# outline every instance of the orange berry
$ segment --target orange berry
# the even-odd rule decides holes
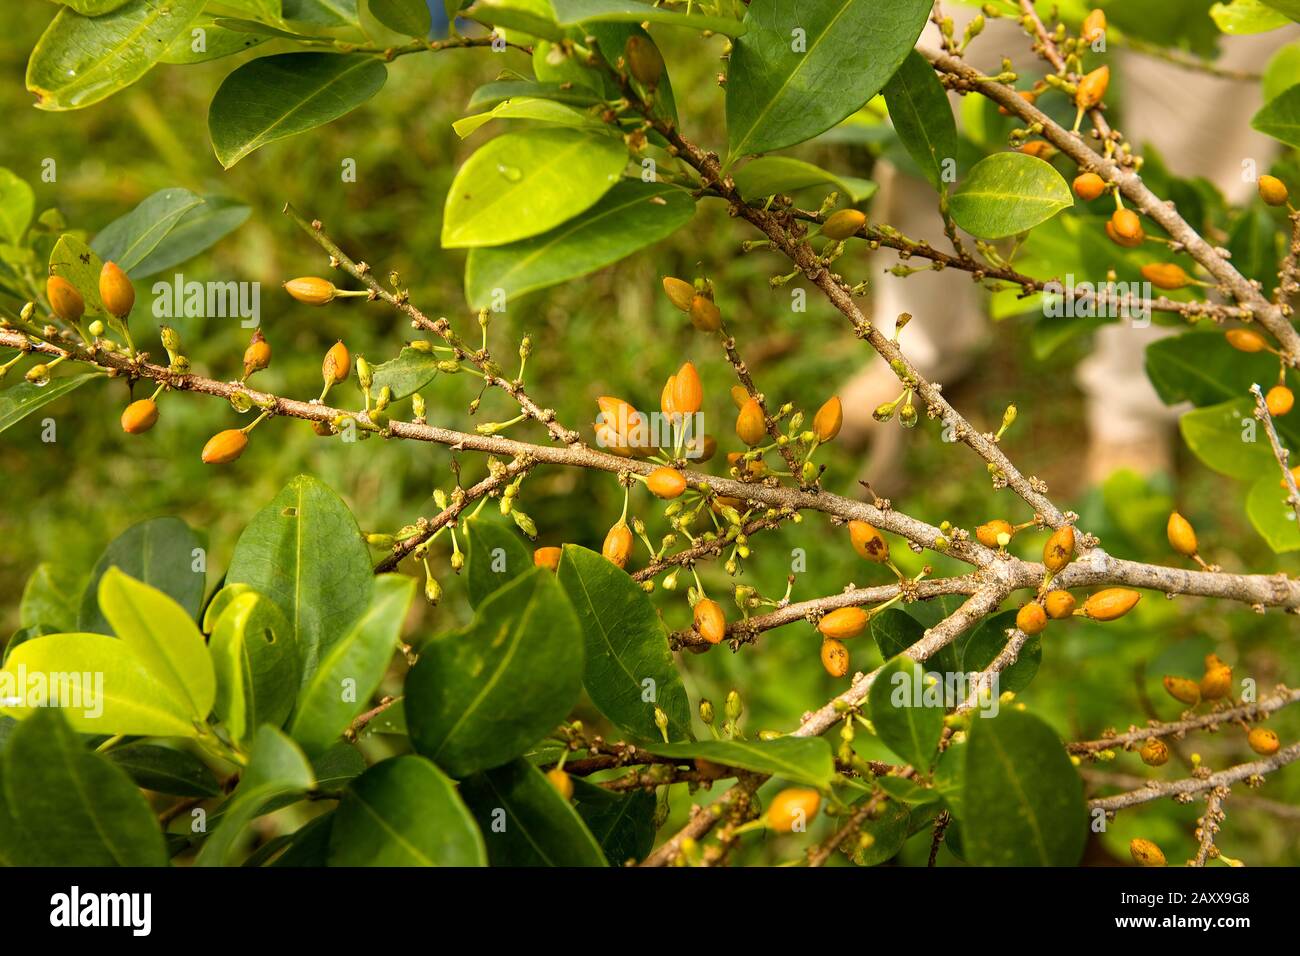
[[[1270,175],[1261,175],[1258,182],[1258,189],[1261,199],[1270,206],[1281,206],[1287,203],[1289,195],[1286,185],[1279,179]]]
[[[1139,750],[1139,755],[1143,762],[1150,766],[1160,766],[1168,762],[1170,755],[1167,745],[1157,737],[1149,737]]]
[[[1143,867],[1162,867],[1166,865],[1166,859],[1163,853],[1157,845],[1151,841],[1141,838],[1134,838],[1130,843],[1130,853],[1137,865]]]
[[[771,829],[781,832],[804,831],[808,820],[815,815],[820,806],[821,798],[817,790],[807,788],[789,788],[778,793],[773,799],[765,816],[767,824]]]
[[[675,412],[673,402],[673,389],[675,376],[670,376],[661,392],[661,412],[671,419]]]
[[[857,209],[844,209],[831,214],[822,225],[821,234],[832,240],[843,241],[858,233],[867,222],[867,216]]]
[[[1249,353],[1254,353],[1270,349],[1267,340],[1257,332],[1243,328],[1237,328],[1226,331],[1225,336],[1229,344],[1237,350]]]
[[[213,436],[206,444],[202,451],[201,456],[203,462],[209,464],[225,464],[238,459],[245,449],[248,443],[248,437],[244,431],[237,429],[229,429],[220,432]]]
[[[1086,201],[1094,200],[1103,194],[1106,189],[1106,182],[1098,174],[1091,172],[1086,172],[1077,176],[1073,181],[1073,190],[1078,197]]]
[[[1275,417],[1286,415],[1292,408],[1294,404],[1294,394],[1288,387],[1281,385],[1276,385],[1266,393],[1265,402],[1270,414]]]
[[[534,565],[540,567],[544,567],[552,571],[557,570],[562,554],[562,548],[551,546],[536,548],[533,554]]]
[[[1044,608],[1049,618],[1058,620],[1070,617],[1075,609],[1076,603],[1074,596],[1067,591],[1061,590],[1055,590],[1048,593],[1044,600]]]
[[[685,362],[672,379],[672,401],[675,412],[685,415],[691,415],[701,410],[703,397],[702,384],[695,367],[692,362]]]
[[[744,453],[730,451],[727,455],[728,466],[756,479],[761,478],[767,473],[767,465],[760,459],[753,460],[746,462],[742,461]]]
[[[1099,104],[1104,97],[1109,84],[1110,75],[1109,66],[1103,66],[1088,73],[1079,81],[1075,97],[1076,105],[1085,110],[1090,110]]]
[[[1200,686],[1198,682],[1191,679],[1166,675],[1162,681],[1164,688],[1172,697],[1180,702],[1189,706],[1196,706],[1201,700]]]
[[[683,312],[690,313],[692,306],[692,301],[696,293],[692,284],[678,278],[667,276],[662,279],[662,287],[673,306]]]
[[[698,462],[708,462],[715,456],[717,449],[717,439],[708,433],[702,436],[694,435],[688,440],[685,450],[686,457]]]
[[[1280,748],[1280,741],[1277,734],[1270,729],[1255,727],[1248,733],[1248,744],[1255,752],[1265,756],[1269,756],[1276,753]]]
[[[338,291],[331,281],[318,277],[302,277],[290,280],[284,283],[284,288],[296,300],[309,305],[320,306],[326,305],[336,297]]]
[[[1125,248],[1135,248],[1141,245],[1145,239],[1145,232],[1139,229],[1139,234],[1133,238],[1126,238],[1121,236],[1116,230],[1112,222],[1109,219],[1105,224],[1105,231],[1108,237],[1116,244]]]
[[[843,420],[842,404],[838,396],[832,396],[819,409],[814,418],[812,430],[818,441],[823,443],[832,441],[838,434],[842,426]]]
[[[573,784],[569,774],[557,767],[546,772],[546,778],[566,802],[571,800],[573,793]]]
[[[272,350],[259,327],[254,332],[243,356],[244,378],[246,379],[253,373],[269,366],[271,359]]]
[[[1018,148],[1017,152],[1045,160],[1050,160],[1050,158],[1057,154],[1058,150],[1049,143],[1041,140],[1036,140],[1024,144]]]
[[[621,521],[611,528],[607,534],[602,547],[602,556],[621,569],[625,567],[633,545],[633,533],[625,522]]]
[[[889,559],[889,545],[877,529],[864,521],[852,520],[848,525],[852,544],[856,552],[865,559],[878,563],[886,563]]]
[[[656,496],[662,499],[673,499],[678,497],[686,490],[687,481],[681,472],[673,468],[664,466],[656,469],[649,474],[646,479],[646,484],[649,490]]]
[[[121,427],[127,434],[140,434],[152,428],[158,419],[159,411],[155,402],[151,399],[141,399],[129,404],[122,414],[121,419]]]
[[[1115,233],[1120,239],[1128,241],[1139,240],[1143,233],[1140,217],[1130,209],[1115,209],[1109,221]]]
[[[834,678],[842,678],[848,673],[850,665],[850,655],[848,649],[840,640],[828,637],[823,641],[820,653],[820,659],[826,672]]]
[[[841,640],[850,638],[858,635],[866,628],[871,615],[860,607],[846,607],[831,611],[823,616],[818,625],[818,629],[825,637]]]
[[[724,613],[721,607],[717,602],[707,598],[703,598],[696,603],[693,612],[693,620],[696,631],[709,643],[716,645],[722,641],[726,634],[726,622]]]
[[[689,310],[690,319],[695,328],[702,331],[710,332],[720,330],[722,323],[720,309],[712,300],[700,294],[695,294],[692,299]]]
[[[1172,548],[1178,553],[1187,557],[1194,557],[1198,552],[1198,543],[1194,529],[1188,520],[1176,511],[1171,513],[1167,523],[1167,538]]]
[[[767,437],[766,424],[763,412],[756,399],[750,397],[740,411],[735,426],[736,433],[745,444],[752,447],[760,444]]]
[[[1052,575],[1058,573],[1066,567],[1073,558],[1075,541],[1074,528],[1070,525],[1064,525],[1053,533],[1045,544],[1043,554],[1043,564]]]
[[[106,311],[119,319],[128,316],[131,312],[135,302],[135,290],[130,280],[124,271],[112,261],[103,264],[99,278],[99,287],[100,297]]]
[[[1129,612],[1141,598],[1141,594],[1134,590],[1123,588],[1107,588],[1090,595],[1085,601],[1083,607],[1084,615],[1094,620],[1103,622],[1115,620]]]
[[[1104,37],[1106,33],[1107,24],[1106,15],[1102,9],[1093,9],[1084,19],[1081,29],[1081,36],[1085,43],[1091,44]]]
[[[322,364],[322,371],[324,382],[328,385],[339,384],[348,378],[351,368],[351,359],[347,348],[340,339],[327,352]]]
[[[1004,534],[1011,538],[1015,533],[1014,529],[1010,523],[1001,519],[995,519],[976,528],[976,536],[978,541],[987,548],[999,548],[1001,544],[998,539]]]
[[[73,323],[80,321],[85,311],[85,301],[81,294],[71,282],[61,276],[52,275],[47,278],[46,293],[52,310],[56,316],[66,322]]]
[[[1140,272],[1143,277],[1157,288],[1165,290],[1175,290],[1183,288],[1188,285],[1191,280],[1190,276],[1179,266],[1173,263],[1149,263],[1141,267]]]
[[[1217,700],[1231,695],[1232,687],[1232,667],[1225,665],[1209,668],[1202,678],[1200,684],[1200,692],[1202,700]]]
[[[1042,632],[1046,626],[1048,620],[1044,608],[1036,602],[1030,602],[1020,608],[1016,617],[1016,625],[1018,629],[1031,637]]]

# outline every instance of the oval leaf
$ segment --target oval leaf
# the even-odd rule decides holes
[[[432,18],[426,0],[369,0],[369,11],[382,25],[395,32],[417,38],[427,37],[432,29]]]
[[[646,745],[645,749],[658,755],[680,759],[704,758],[716,764],[776,776],[789,781],[802,783],[824,790],[828,790],[835,775],[834,764],[829,743],[821,738],[782,737],[767,741],[708,740],[685,743]]]
[[[918,51],[912,50],[883,90],[890,118],[904,146],[935,189],[942,189],[945,161],[955,163],[957,155],[957,131],[948,97],[929,62]]]
[[[187,189],[170,188],[158,191],[141,202],[130,212],[109,224],[92,240],[91,247],[102,261],[112,261],[129,273],[149,256],[170,231],[189,213],[203,204],[204,200]]]
[[[1049,219],[1074,203],[1069,187],[1061,175],[1046,161],[1018,152],[1001,152],[985,158],[975,165],[950,199],[950,212],[957,224],[971,235],[985,239],[997,239],[1024,232]]]
[[[516,532],[497,521],[476,517],[464,522],[469,546],[467,569],[467,589],[471,606],[476,607],[499,588],[534,566],[532,554]]]
[[[203,541],[183,520],[172,517],[163,517],[142,522],[131,527],[111,542],[100,557],[87,583],[81,600],[77,630],[111,633],[110,625],[99,608],[99,581],[110,567],[116,567],[129,576],[162,592],[181,605],[193,620],[197,618],[205,591],[205,572],[195,569],[196,550],[202,549]]]
[[[872,722],[882,742],[919,772],[926,773],[937,754],[946,709],[943,702],[943,685],[941,680],[933,688],[924,667],[910,658],[899,656],[886,663],[870,688],[868,702]],[[926,694],[939,692],[934,700]]]
[[[299,686],[299,664],[294,631],[274,602],[250,590],[234,596],[216,619],[209,646],[217,683],[214,711],[233,739],[241,742],[249,739],[259,725],[281,726],[293,708]]]

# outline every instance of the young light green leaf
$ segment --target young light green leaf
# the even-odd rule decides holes
[[[627,150],[620,138],[564,128],[540,128],[498,136],[477,150],[458,171],[447,194],[442,233],[443,248],[461,248],[502,245],[543,233],[592,207],[618,180],[627,161]]]
[[[772,775],[794,783],[800,783],[828,791],[835,774],[830,744],[822,738],[781,737],[769,741],[721,740],[706,740],[680,743],[644,745],[651,753],[684,760],[702,758],[719,765]]]
[[[217,22],[217,18],[205,14],[191,24],[189,29],[177,35],[160,58],[161,63],[173,65],[186,65],[210,61],[243,52],[266,42],[269,37],[232,29]]]
[[[964,845],[971,863],[988,866],[1072,866],[1078,864],[1087,836],[1087,819],[1081,780],[1053,729],[1032,714],[1004,708],[996,718],[974,718],[966,747],[961,819]]]
[[[540,771],[521,758],[492,770],[478,773],[462,782],[460,794],[479,823],[491,866],[599,867],[608,865],[600,846],[571,804],[566,801]],[[501,811],[506,815],[504,821],[500,821]]]
[[[49,262],[49,273],[67,279],[84,297],[87,316],[104,312],[98,288],[99,279],[103,264],[99,257],[79,236],[65,233],[55,244],[51,252]]]
[[[695,213],[695,202],[686,191],[671,185],[623,181],[614,186],[599,202],[584,214],[558,226],[544,234],[502,246],[472,249],[467,259],[465,277],[466,297],[472,308],[488,308],[499,289],[510,299],[593,272],[665,238],[689,222]]]
[[[499,589],[479,605],[473,622],[461,630],[438,636],[421,646],[420,658],[406,679],[405,713],[413,747],[457,778],[508,762],[553,729],[568,713],[581,692],[583,655],[581,631],[573,610],[551,571],[534,567]]]
[[[488,857],[475,820],[461,799],[453,782],[428,760],[418,756],[400,756],[377,763],[350,784],[340,803],[331,829],[329,863],[334,866],[486,866]]]
[[[47,385],[40,386],[24,381],[0,391],[0,432],[4,431],[45,406],[93,380],[101,377],[101,373],[93,372],[77,375],[53,377]]]
[[[203,204],[204,200],[188,190],[180,188],[169,188],[158,191],[144,200],[128,213],[110,223],[92,240],[91,247],[103,262],[112,261],[129,274],[153,251],[170,231],[190,212]]]
[[[26,836],[20,840],[21,865],[79,867],[114,866],[164,866],[167,860],[162,833],[148,803],[124,772],[102,757],[88,751],[57,709],[42,708],[15,729],[4,758],[3,801],[13,822]]]
[[[890,118],[904,146],[936,190],[943,190],[945,163],[955,166],[958,141],[956,127],[948,97],[932,66],[921,54],[913,49],[884,88],[884,94]]]
[[[794,145],[820,134],[858,110],[880,91],[913,47],[933,6],[926,0],[898,0],[885,5],[866,0],[752,0],[745,17],[746,34],[736,42],[729,64],[725,98],[730,164],[739,158]]]
[[[69,8],[60,11],[37,43],[27,65],[26,88],[36,95],[38,108],[57,111],[82,108],[102,100],[139,80],[157,61],[170,44],[199,15],[205,0],[132,0],[113,10],[94,17],[84,16]]]
[[[517,531],[501,522],[476,516],[466,521],[464,526],[469,546],[467,565],[467,590],[471,606],[476,607],[495,591],[534,566],[532,554]]]
[[[99,586],[101,578],[110,567],[116,567],[129,576],[163,592],[181,605],[193,620],[197,618],[205,592],[204,564],[199,561],[204,552],[204,540],[180,518],[160,517],[133,525],[111,542],[96,563],[81,598],[77,630],[111,633],[110,625],[99,606]]]
[[[35,195],[30,185],[7,168],[0,167],[0,239],[13,244],[20,243],[30,224],[35,210]]]
[[[646,740],[663,740],[653,717],[656,706],[667,716],[669,739],[679,740],[691,738],[689,701],[669,649],[665,627],[646,593],[624,572],[593,551],[566,544],[557,576],[576,612],[585,640],[585,686],[590,697],[603,714],[626,732]]]
[[[752,199],[759,199],[776,194],[788,194],[798,190],[814,186],[831,186],[839,190],[853,203],[861,202],[873,195],[876,189],[876,183],[851,177],[841,177],[805,161],[783,156],[763,156],[748,162],[733,172],[733,179],[742,196]]]
[[[1281,486],[1280,470],[1274,469],[1273,473],[1265,473],[1253,483],[1246,499],[1246,510],[1253,526],[1276,554],[1300,550],[1300,531],[1297,527],[1294,511],[1287,501],[1288,491]]]
[[[941,694],[936,702],[926,697],[932,686],[924,666],[905,656],[899,656],[886,663],[870,688],[868,702],[872,722],[882,742],[919,772],[926,773],[936,757],[946,711]]]
[[[432,20],[429,8],[425,0],[369,0],[369,12],[382,24],[389,29],[404,35],[417,38],[426,38],[432,29]]]
[[[397,401],[407,397],[430,384],[437,375],[439,358],[437,354],[404,346],[397,357],[375,366],[373,372],[372,393],[377,394],[386,386],[392,390],[392,400]]]
[[[346,634],[330,647],[321,659],[320,665],[302,687],[290,730],[292,736],[308,754],[320,753],[329,748],[367,704],[380,683],[391,660],[415,591],[415,579],[401,575],[385,574],[373,578],[373,595],[366,610]]]
[[[293,478],[268,506],[255,516],[238,539],[226,578],[228,583],[244,583],[274,601],[293,625],[296,633],[304,683],[315,671],[319,660],[351,627],[370,602],[373,574],[369,554],[354,517],[340,498],[324,484],[306,475]]]
[[[1267,441],[1256,439],[1256,421],[1253,416],[1253,402],[1245,397],[1193,410],[1179,418],[1180,432],[1191,451],[1208,467],[1221,474],[1240,479],[1255,480],[1265,475],[1280,476]]]
[[[375,95],[386,82],[387,70],[383,63],[372,57],[313,52],[293,52],[261,57],[244,64],[227,76],[214,97],[209,112],[209,130],[215,154],[226,170],[255,150],[271,142],[309,130],[345,115]]]
[[[985,239],[998,239],[1027,231],[1074,204],[1069,187],[1061,175],[1045,160],[1017,152],[1000,152],[985,158],[975,165],[952,196],[950,203],[951,215],[958,225],[973,236]]]
[[[1289,21],[1287,16],[1268,6],[1260,0],[1228,0],[1228,2],[1217,2],[1210,9],[1210,15],[1216,24],[1223,33],[1231,35],[1246,35],[1270,31],[1288,25]]]
[[[99,605],[118,639],[126,644],[167,692],[187,708],[187,715],[195,722],[204,722],[212,709],[216,692],[215,674],[207,646],[190,613],[168,595],[127,575],[114,566],[102,575],[99,586]]]
[[[239,839],[245,827],[273,801],[303,794],[316,784],[310,764],[295,744],[281,732],[265,725],[257,731],[249,764],[243,770],[238,786],[219,810],[220,822],[206,839],[195,860],[197,866],[225,866],[233,863]]]
[[[214,711],[234,741],[245,742],[260,725],[281,726],[292,709],[298,692],[300,671],[294,630],[276,604],[253,591],[247,590],[232,597],[215,620],[209,647],[217,681]]]
[[[44,626],[47,633],[76,631],[77,614],[85,581],[85,575],[67,566],[43,561],[33,572],[26,583],[19,605],[19,622],[22,627]]]
[[[586,112],[554,100],[535,97],[518,97],[501,101],[489,111],[468,116],[454,122],[453,129],[460,138],[466,138],[490,121],[497,119],[518,119],[576,128],[604,129],[604,125],[599,119]]]

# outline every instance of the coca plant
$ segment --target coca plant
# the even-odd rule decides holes
[[[1028,0],[992,2],[962,31],[930,0],[644,4],[630,0],[477,0],[435,41],[425,0],[318,1],[68,0],[31,54],[26,81],[42,110],[87,109],[163,64],[241,57],[213,94],[208,120],[214,156],[227,169],[258,148],[339,119],[382,91],[391,61],[455,50],[485,80],[448,136],[497,129],[455,172],[443,208],[441,245],[465,251],[465,307],[426,312],[418,294],[319,222],[287,205],[324,274],[287,280],[286,293],[309,306],[397,311],[417,338],[373,362],[336,343],[322,358],[321,378],[276,395],[258,387],[279,346],[270,330],[253,333],[235,382],[199,376],[175,330],[155,331],[136,304],[136,284],[218,241],[247,215],[174,188],[158,193],[87,241],[51,210],[35,221],[31,187],[9,172],[2,177],[4,389],[0,425],[7,428],[61,395],[121,378],[149,390],[121,412],[122,443],[167,426],[172,405],[220,399],[246,418],[194,450],[212,468],[239,470],[244,449],[293,427],[342,443],[387,439],[445,445],[479,458],[404,528],[372,533],[324,483],[303,474],[248,518],[239,540],[207,542],[174,517],[139,523],[108,546],[86,585],[60,564],[37,567],[20,600],[21,627],[6,644],[0,855],[16,864],[718,865],[765,829],[783,860],[874,865],[895,859],[912,835],[968,864],[1074,865],[1123,812],[1137,865],[1163,865],[1166,828],[1143,829],[1158,802],[1196,803],[1193,865],[1235,863],[1224,805],[1300,757],[1300,743],[1262,725],[1300,697],[1286,686],[1260,688],[1229,644],[1162,680],[1168,695],[1149,714],[1119,713],[1097,739],[1066,741],[1020,699],[1059,635],[1080,631],[1104,648],[1107,628],[1146,600],[1264,613],[1284,643],[1300,583],[1276,568],[1214,567],[1200,553],[1217,531],[1172,512],[1156,564],[1119,555],[1051,496],[1029,446],[1019,467],[1002,450],[1018,412],[988,424],[967,419],[908,359],[906,316],[882,330],[859,305],[882,256],[895,264],[887,281],[925,282],[929,269],[960,269],[984,287],[1101,316],[1155,314],[1185,329],[1149,348],[1147,369],[1164,400],[1192,402],[1183,433],[1203,464],[1249,487],[1246,514],[1276,553],[1299,550],[1291,385],[1300,350],[1292,315],[1300,216],[1288,202],[1289,160],[1258,176],[1258,199],[1234,209],[1210,186],[1145,172],[1140,148],[1108,120],[1109,39],[1151,42],[1138,22],[1063,3],[1059,22]],[[917,487],[896,502],[826,491],[822,475],[855,467],[836,447],[845,409],[836,395],[806,410],[762,390],[744,359],[746,330],[708,275],[662,276],[663,293],[695,331],[691,355],[663,385],[600,400],[589,421],[565,422],[525,383],[532,341],[503,341],[492,320],[520,297],[586,277],[684,229],[704,204],[723,206],[735,222],[734,248],[762,259],[775,288],[793,284],[825,299],[842,318],[844,347],[882,358],[898,379],[899,398],[873,410],[880,427],[940,432],[988,469],[986,520],[968,529],[945,520]],[[882,94],[894,135],[935,190],[935,236],[910,236],[870,215],[873,183],[778,153],[843,124]],[[772,641],[811,641],[837,689],[793,726],[759,729],[746,720],[744,674]],[[573,540],[529,510],[529,479],[546,469],[588,469],[622,488],[604,540]],[[746,572],[773,529],[795,525],[810,547],[856,553],[862,582],[821,596]],[[697,120],[656,40],[670,31],[698,31],[697,57],[721,56],[726,137]],[[471,375],[518,407],[511,417],[471,427],[425,403],[447,375]],[[1255,127],[1294,147],[1300,98],[1293,56],[1270,66]],[[473,620],[460,629],[413,632],[403,625],[418,595],[437,605],[448,573],[464,575]],[[687,680],[695,654],[731,653],[742,678],[724,700],[691,699]],[[995,17],[1023,30],[1021,51],[990,76],[967,61]],[[255,843],[255,818],[297,804],[306,823]],[[734,368],[731,395],[706,392],[697,365]],[[951,97],[992,122],[960,142]],[[228,562],[219,582],[205,575],[208,544]],[[1241,14],[1278,27],[1288,19],[1270,5]],[[572,719],[584,693],[601,721]],[[939,44],[916,43],[932,18]]]

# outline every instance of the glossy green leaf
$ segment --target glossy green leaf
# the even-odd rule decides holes
[[[907,657],[899,656],[887,662],[870,688],[868,703],[871,720],[881,741],[919,772],[927,772],[936,757],[946,711],[943,696],[942,673],[936,675],[938,683],[935,687],[924,666]]]
[[[82,595],[77,630],[111,633],[110,624],[98,605],[100,580],[110,567],[116,567],[129,576],[166,594],[182,606],[191,619],[196,619],[203,600],[206,578],[202,562],[204,542],[183,520],[173,517],[160,517],[133,525],[111,542],[97,561]]]
[[[382,24],[395,32],[417,38],[427,37],[432,29],[432,16],[425,0],[369,0],[368,6],[371,14]]]
[[[373,367],[372,394],[377,394],[386,386],[391,389],[394,402],[406,398],[430,384],[437,375],[438,354],[409,347],[403,347],[398,356]]]
[[[866,0],[752,0],[745,17],[746,34],[736,42],[730,58],[726,88],[726,116],[730,163],[742,156],[768,152],[809,140],[857,111],[881,90],[912,48],[925,24],[932,5],[924,0],[894,0],[886,6]]]
[[[746,24],[734,18],[682,12],[633,0],[550,0],[557,20],[563,27],[592,22],[656,23],[714,32],[733,37],[745,34]]]
[[[562,128],[538,128],[499,136],[478,149],[456,174],[446,198],[441,243],[446,248],[502,245],[543,233],[592,207],[619,179],[628,157],[621,138]]]
[[[892,799],[911,805],[921,806],[941,800],[943,795],[936,789],[931,787],[922,787],[911,779],[894,776],[883,776],[875,779],[874,783]]]
[[[91,633],[63,633],[31,638],[13,647],[0,671],[0,697],[20,701],[2,708],[9,717],[29,719],[42,710],[49,694],[57,691],[66,720],[76,732],[100,735],[197,736],[197,730],[189,705],[172,694],[128,643],[106,635]]]
[[[1210,15],[1221,31],[1230,35],[1247,35],[1270,31],[1288,25],[1290,21],[1285,15],[1271,8],[1259,0],[1227,0],[1227,2],[1216,2],[1210,11]]]
[[[329,846],[331,838],[335,812],[330,811],[315,818],[303,826],[290,836],[285,850],[268,865],[274,867],[321,868],[328,865]]]
[[[143,789],[171,795],[189,797],[213,797],[221,795],[221,787],[216,777],[206,764],[189,751],[138,741],[112,748],[106,755],[110,761],[125,771],[137,785]]]
[[[170,231],[190,212],[203,204],[203,199],[188,190],[180,188],[169,188],[158,191],[144,200],[128,213],[109,224],[92,240],[91,247],[103,262],[113,261],[128,274],[153,251]]]
[[[373,574],[369,554],[352,513],[337,495],[317,479],[304,475],[292,479],[270,504],[255,516],[238,539],[226,578],[228,583],[245,583],[277,603],[296,630],[304,683],[315,671],[319,661],[350,628],[370,602]]]
[[[1251,122],[1252,128],[1292,146],[1300,146],[1300,84],[1287,89],[1274,99],[1270,101],[1255,114]]]
[[[874,194],[877,188],[875,183],[851,177],[841,177],[805,161],[783,156],[765,156],[749,161],[732,173],[733,179],[742,196],[751,199],[759,199],[776,194],[789,194],[798,190],[814,186],[833,186],[853,203],[863,202]]]
[[[348,24],[354,26],[359,24],[357,5],[357,0],[281,0],[283,16],[286,21],[294,21],[329,27]]]
[[[257,731],[249,764],[242,771],[239,784],[220,809],[220,821],[204,841],[195,861],[198,866],[227,866],[234,862],[241,836],[246,826],[272,801],[303,794],[316,784],[309,762],[292,741],[275,728],[264,726]]]
[[[618,183],[587,212],[541,235],[500,246],[470,250],[465,273],[466,298],[474,309],[492,306],[495,296],[502,295],[509,301],[521,295],[594,272],[668,236],[692,220],[696,204],[687,192],[670,185],[626,181]]]
[[[1258,281],[1263,288],[1270,288],[1270,283],[1276,284],[1282,244],[1282,235],[1267,212],[1259,204],[1247,208],[1232,226],[1227,245],[1233,265],[1245,278]]]
[[[15,244],[21,241],[31,222],[35,209],[35,199],[34,192],[29,184],[8,169],[0,167],[0,239]]]
[[[22,627],[42,625],[50,632],[71,632],[77,629],[77,614],[85,581],[85,575],[63,565],[45,562],[37,566],[25,585],[19,607],[19,620]]]
[[[582,635],[572,608],[550,570],[535,567],[504,586],[479,605],[473,622],[463,629],[436,637],[421,646],[420,658],[406,679],[405,711],[413,747],[457,778],[508,762],[551,731],[568,713],[580,695],[583,658]]]
[[[366,610],[347,632],[322,655],[320,665],[302,687],[291,725],[291,735],[309,755],[322,752],[334,743],[355,717],[365,709],[380,683],[396,649],[402,626],[415,593],[415,579],[397,574],[384,574],[373,578],[373,595]]]
[[[103,305],[99,294],[98,283],[103,263],[98,256],[82,239],[75,235],[67,234],[60,237],[51,251],[49,262],[50,275],[58,275],[68,280],[81,294],[85,301],[87,316],[103,312]]]
[[[942,190],[945,163],[956,164],[958,140],[956,127],[948,97],[933,68],[925,57],[913,49],[883,90],[890,118],[904,146],[935,189]]]
[[[607,865],[601,848],[572,805],[563,799],[544,775],[525,760],[518,759],[496,769],[475,774],[461,783],[461,795],[476,819],[492,866],[521,866],[582,867]]]
[[[671,741],[691,738],[689,701],[671,654],[664,625],[647,594],[623,571],[597,553],[574,545],[566,545],[557,576],[576,612],[585,639],[585,685],[588,695],[604,715],[627,733],[646,740],[662,740],[654,718],[654,709],[659,708],[668,716],[668,734]]]
[[[823,738],[782,737],[771,740],[707,740],[668,744],[648,744],[643,746],[651,753],[683,760],[702,758],[722,766],[733,767],[778,777],[785,780],[827,790],[835,776],[830,744]]]
[[[168,595],[129,576],[112,566],[104,574],[99,583],[99,606],[117,638],[127,645],[168,693],[187,708],[188,715],[195,721],[204,721],[211,712],[216,692],[215,674],[207,646],[191,614]]]
[[[132,0],[112,11],[96,17],[83,16],[69,8],[60,11],[37,43],[27,65],[26,88],[36,96],[38,108],[57,111],[82,108],[102,100],[139,80],[159,59],[171,43],[200,13],[205,0]]]
[[[951,197],[950,212],[957,224],[971,235],[985,239],[997,239],[1027,231],[1074,204],[1069,187],[1061,175],[1046,161],[1018,152],[1001,152],[985,158],[974,166]]]
[[[145,278],[183,264],[209,248],[243,224],[251,213],[250,207],[220,196],[205,196],[202,204],[193,208],[178,221],[151,253],[130,270],[133,277]]]
[[[266,42],[270,38],[220,25],[215,17],[204,15],[192,23],[188,29],[176,36],[160,58],[160,63],[176,65],[186,65],[210,61],[243,52]]]
[[[339,805],[331,830],[329,860],[331,866],[485,866],[488,861],[483,841],[474,819],[458,795],[455,784],[431,762],[419,756],[399,756],[376,764],[350,784]]]
[[[859,829],[859,833],[871,836],[872,842],[867,848],[854,850],[853,861],[858,866],[876,866],[889,861],[901,850],[908,836],[911,813],[910,808],[892,802],[886,803],[880,816],[867,819]]]
[[[21,865],[81,867],[114,866],[163,866],[167,861],[161,830],[147,802],[124,772],[104,758],[88,751],[57,709],[42,708],[16,728],[5,755],[3,802],[16,826],[26,833],[20,843]]]
[[[654,820],[657,801],[653,792],[640,790],[625,794],[616,793],[574,777],[573,806],[599,844],[606,859],[616,866],[630,861],[639,861],[649,854],[654,845],[655,829]]]
[[[968,676],[984,670],[1004,648],[1007,642],[1007,631],[1015,626],[1016,612],[1009,610],[985,619],[960,642],[960,670]],[[1034,636],[1024,645],[1015,662],[998,674],[997,691],[1018,693],[1026,688],[1037,674],[1042,658],[1041,636]]]
[[[1288,491],[1282,486],[1281,470],[1275,467],[1272,473],[1265,473],[1254,482],[1247,496],[1246,510],[1252,524],[1276,554],[1300,550],[1300,532],[1297,528],[1294,511],[1287,501]]]
[[[499,80],[484,84],[476,88],[467,105],[468,110],[480,110],[489,108],[506,100],[529,97],[534,98],[543,98],[581,107],[590,107],[601,101],[589,90],[568,88],[556,83],[515,80]]]
[[[604,129],[604,123],[597,117],[587,112],[557,101],[543,98],[523,96],[504,100],[488,111],[465,117],[453,123],[453,131],[464,140],[487,123],[496,119],[518,119],[576,128]]]
[[[1282,47],[1275,52],[1265,68],[1262,83],[1262,97],[1265,103],[1273,100],[1288,88],[1300,82],[1300,42],[1293,42]]]
[[[1222,474],[1237,478],[1254,480],[1265,474],[1278,471],[1266,435],[1253,414],[1254,403],[1245,397],[1195,410],[1180,416],[1179,427],[1186,444],[1205,465]]]
[[[371,57],[312,52],[296,52],[260,57],[242,65],[226,77],[214,97],[209,112],[209,131],[215,153],[224,168],[228,169],[255,150],[271,142],[309,130],[343,116],[374,96],[383,86],[388,75],[384,63]]]
[[[250,739],[257,727],[266,724],[277,727],[282,725],[292,709],[298,692],[300,671],[294,630],[276,604],[252,590],[235,595],[223,608],[213,627],[209,647],[217,682],[214,711],[234,740],[240,742]]]
[[[101,373],[93,372],[79,375],[53,377],[46,386],[39,386],[23,381],[0,391],[0,432],[6,430],[43,407],[80,387],[90,381],[101,377]]]
[[[129,0],[51,0],[80,14],[90,17],[98,16],[116,9],[124,5]]]
[[[1146,372],[1161,400],[1170,405],[1186,401],[1198,406],[1217,404],[1243,396],[1253,382],[1267,383],[1276,376],[1277,358],[1267,353],[1243,353],[1231,347],[1220,332],[1190,332],[1164,337],[1146,347]]]
[[[467,590],[471,606],[476,607],[495,591],[534,566],[532,554],[519,532],[501,522],[479,516],[467,520],[464,525],[469,547],[467,563]]]
[[[479,22],[493,26],[518,31],[546,40],[557,41],[563,38],[564,32],[557,24],[550,0],[477,0],[466,12],[467,16]]]
[[[966,750],[961,823],[965,848],[971,863],[987,866],[1073,866],[1079,862],[1088,833],[1082,782],[1054,730],[1040,719],[1028,713],[1004,708],[996,718],[973,718]]]

